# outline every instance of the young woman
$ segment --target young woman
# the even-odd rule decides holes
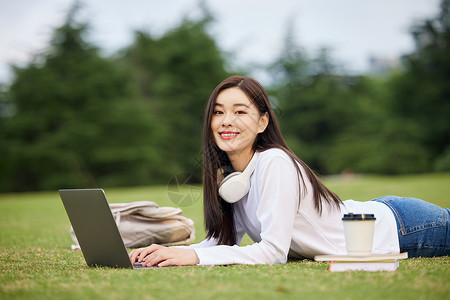
[[[349,200],[343,201],[321,183],[312,170],[291,151],[284,140],[264,89],[256,80],[233,75],[219,84],[211,95],[206,108],[203,134],[204,158],[203,175],[204,213],[207,237],[203,242],[186,247],[166,247],[155,245],[134,250],[129,254],[132,262],[143,262],[145,266],[252,264],[268,264],[285,263],[288,257],[311,258],[320,254],[346,254],[342,217],[347,213],[370,213],[376,216],[373,254],[398,253],[408,251],[409,257],[450,255],[449,210],[417,199],[389,196],[365,202]],[[241,240],[246,232],[255,244],[239,247]]]

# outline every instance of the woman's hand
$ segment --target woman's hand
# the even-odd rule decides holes
[[[185,249],[173,247],[166,247],[155,244],[153,244],[150,246],[145,248],[141,248],[131,251],[129,255],[132,265],[136,262],[143,263],[143,265],[148,267],[153,266],[163,267],[170,266],[176,266],[195,265],[199,263],[199,259],[196,253],[193,249]]]

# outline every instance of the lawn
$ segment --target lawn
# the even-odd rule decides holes
[[[30,298],[35,299],[200,299],[271,299],[276,298],[299,299],[449,299],[450,291],[450,257],[409,259],[401,262],[399,269],[395,272],[354,272],[332,273],[327,270],[328,264],[306,260],[289,262],[283,265],[196,267],[168,268],[144,270],[97,268],[88,268],[80,251],[70,251],[69,222],[57,192],[48,192],[13,194],[0,194],[0,299]],[[397,177],[375,177],[369,176],[324,178],[325,183],[343,199],[368,200],[379,196],[393,194],[421,198],[441,206],[450,207],[450,174],[428,174]],[[173,187],[160,186],[132,188],[104,189],[110,202],[126,202],[148,200],[155,201],[161,206],[174,206],[181,203],[185,215],[195,221],[198,241],[204,238],[201,198],[197,189],[185,186],[179,190]],[[186,196],[189,201],[181,201],[173,195]],[[252,242],[246,237],[245,243]]]

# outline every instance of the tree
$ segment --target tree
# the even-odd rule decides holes
[[[287,38],[283,52],[272,69],[275,75],[273,93],[283,112],[280,121],[288,143],[298,155],[316,170],[322,173],[334,173],[350,170],[354,172],[397,174],[430,171],[434,162],[436,170],[450,170],[450,124],[447,119],[450,114],[450,87],[448,83],[450,78],[449,0],[443,0],[441,16],[434,20],[425,21],[415,27],[413,32],[418,50],[404,57],[404,67],[383,78],[345,76],[338,70],[330,59],[327,51],[320,52],[315,59],[308,58],[304,51]]]
[[[339,75],[327,49],[322,49],[315,59],[310,59],[303,50],[294,43],[288,36],[286,40],[284,49],[280,57],[273,65],[271,70],[276,84],[272,87],[272,93],[277,100],[282,112],[279,119],[285,138],[294,152],[316,171],[322,173],[328,173],[336,170],[335,163],[327,159],[333,150],[334,144],[339,134],[360,120],[365,118],[364,103],[368,101],[365,97],[367,83],[364,78]]]
[[[100,57],[97,48],[87,42],[84,37],[88,25],[75,22],[75,15],[79,8],[76,4],[71,10],[64,25],[56,29],[48,51],[38,57],[26,68],[15,68],[15,78],[8,93],[9,102],[14,108],[14,114],[5,118],[4,137],[7,141],[5,156],[1,158],[3,167],[0,172],[1,190],[8,191],[51,189],[63,187],[83,187],[142,184],[150,182],[154,178],[158,178],[158,170],[152,170],[153,163],[158,161],[154,140],[161,134],[158,125],[151,122],[151,114],[147,103],[140,99],[128,71],[112,60]]]
[[[413,27],[412,34],[416,43],[416,51],[410,55],[406,55],[403,59],[404,65],[404,71],[391,79],[390,86],[393,92],[389,108],[396,117],[415,124],[423,131],[420,142],[429,154],[429,159],[435,163],[438,170],[450,170],[450,163],[445,167],[438,162],[449,161],[450,157],[446,158],[450,152],[450,122],[448,121],[450,114],[450,26],[449,0],[443,0],[441,6],[441,13],[437,18],[425,21]]]

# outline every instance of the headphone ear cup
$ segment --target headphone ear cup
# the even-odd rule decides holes
[[[222,180],[219,186],[219,194],[226,202],[230,203],[234,203],[238,201],[244,197],[249,191],[250,187],[250,177],[253,171],[255,165],[257,161],[259,154],[258,152],[255,152],[252,158],[247,166],[243,172],[236,172],[232,173]]]
[[[230,203],[234,203],[238,201],[244,197],[248,193],[250,186],[247,176],[242,176],[242,173],[238,172],[234,172],[226,177],[221,183],[219,187],[219,194],[226,202]]]

